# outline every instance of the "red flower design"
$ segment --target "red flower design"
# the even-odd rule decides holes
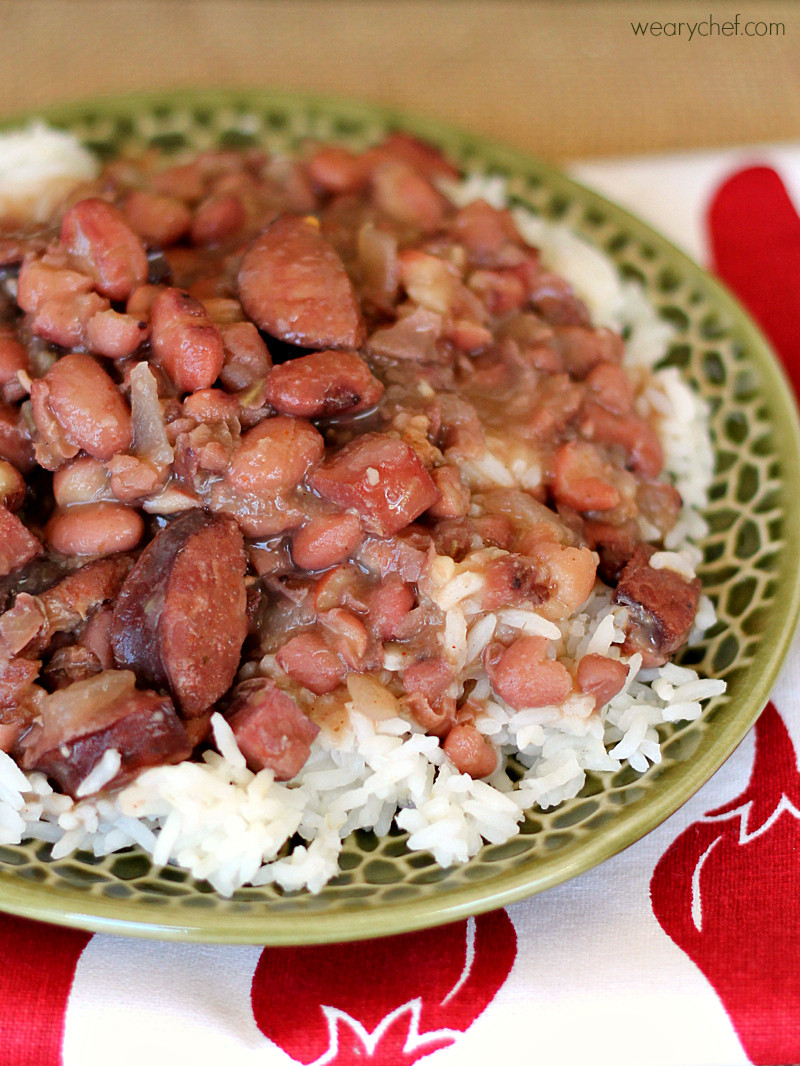
[[[78,960],[92,935],[81,931],[54,927],[3,914],[0,918],[0,1062],[20,1066],[56,1066],[60,1063],[66,1008]]]
[[[433,930],[410,933],[387,939],[316,947],[264,949],[255,972],[251,994],[254,1016],[260,1031],[298,1063],[342,1066],[369,1061],[372,1066],[409,1066],[428,1054],[454,1042],[488,1006],[509,975],[516,953],[516,934],[507,913],[500,911]]]
[[[762,1064],[800,1062],[800,896],[797,891],[800,848],[800,780],[793,744],[775,707],[770,703],[755,727],[756,753],[751,778],[745,790],[729,804],[711,811],[677,837],[658,862],[650,885],[654,914],[667,934],[700,968],[718,993],[752,1062]]]

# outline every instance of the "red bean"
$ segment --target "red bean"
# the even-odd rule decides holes
[[[321,351],[290,360],[272,368],[265,381],[265,397],[280,413],[309,418],[329,417],[345,412],[353,414],[376,404],[384,392],[382,383],[373,376],[363,359],[353,351]]]
[[[628,676],[629,667],[621,662],[596,653],[582,656],[578,664],[576,672],[576,680],[580,689],[595,698],[595,708],[599,709],[611,700],[622,688]]]
[[[221,243],[234,237],[244,226],[247,220],[247,213],[240,198],[234,195],[212,196],[199,205],[191,224],[191,242],[196,245],[212,245]]]
[[[6,506],[0,505],[0,576],[5,576],[27,563],[42,551],[41,545],[37,539],[20,520],[17,516],[11,513]]]
[[[415,600],[413,593],[397,574],[391,573],[375,588],[370,600],[369,622],[377,637],[382,640],[396,639],[402,624],[414,606]]]
[[[65,348],[71,348],[83,346],[86,340],[90,320],[99,313],[109,308],[109,301],[94,292],[84,293],[73,293],[67,292],[52,297],[43,302],[32,316],[31,325],[32,332],[37,336]]]
[[[287,342],[313,348],[358,348],[364,340],[364,328],[355,291],[339,255],[321,235],[315,222],[283,215],[249,246],[243,258],[238,277],[239,298],[246,313],[260,329]]]
[[[174,244],[188,233],[192,220],[191,213],[184,203],[174,197],[154,194],[143,190],[135,190],[129,194],[124,203],[123,209],[126,220],[149,247],[161,248]]]
[[[5,459],[24,473],[31,469],[34,464],[34,452],[29,433],[18,408],[13,407],[0,401],[0,458]]]
[[[144,523],[141,514],[122,504],[106,502],[92,503],[55,511],[45,529],[45,538],[51,547],[67,555],[108,555],[118,552],[130,551],[138,545],[144,533]]]
[[[59,359],[49,371],[45,379],[50,389],[49,402],[50,409],[70,440],[92,456],[101,460],[108,460],[115,454],[130,447],[132,436],[130,412],[122,395],[108,374],[89,356],[82,353],[71,353]]]
[[[151,308],[151,340],[154,352],[172,381],[182,393],[211,387],[219,375],[224,361],[224,349],[221,335],[202,304],[180,289],[168,288],[161,291],[154,299]]]
[[[326,190],[338,194],[358,192],[366,183],[368,176],[368,167],[364,165],[364,157],[355,155],[343,147],[333,145],[320,148],[308,163],[309,175],[312,181]]]
[[[633,471],[650,480],[657,478],[663,466],[663,451],[655,430],[639,416],[631,413],[620,415],[614,414],[598,403],[587,401],[582,408],[580,428],[582,435],[588,440],[601,444],[621,447],[628,454],[628,464]]]
[[[50,298],[67,293],[86,293],[92,290],[92,279],[84,273],[56,266],[37,258],[28,258],[23,263],[20,269],[18,280],[17,303],[27,313],[33,313]]]
[[[338,655],[330,649],[320,634],[306,631],[290,639],[278,652],[276,658],[282,669],[291,677],[302,685],[318,695],[332,691],[345,681],[345,667]]]
[[[292,555],[295,565],[303,569],[313,571],[326,569],[350,556],[357,548],[361,540],[361,526],[357,516],[347,513],[337,515],[322,515],[311,518],[306,525],[296,532],[292,540]]]
[[[580,512],[612,510],[620,503],[620,495],[610,480],[611,470],[597,450],[589,444],[571,440],[560,447],[556,453],[554,464],[553,493],[557,501]]]
[[[443,197],[428,180],[403,163],[388,162],[374,170],[372,177],[372,194],[375,204],[395,221],[418,228],[425,233],[432,233],[441,227],[443,221],[445,202]]]
[[[18,376],[18,372],[28,372],[30,368],[30,362],[27,350],[13,335],[10,330],[0,330],[0,387],[3,399],[13,403],[20,400],[26,395],[26,391],[20,382]]]
[[[109,478],[107,469],[101,462],[89,456],[79,456],[54,472],[52,485],[56,504],[62,509],[78,504],[93,503],[110,499]]]
[[[224,349],[224,364],[219,376],[224,387],[232,391],[238,391],[249,388],[261,381],[267,376],[272,364],[267,347],[255,326],[250,322],[236,322],[220,326]]]
[[[544,637],[521,637],[505,649],[491,644],[486,652],[485,663],[494,691],[516,710],[547,705],[561,705],[572,690],[572,678],[565,666],[559,662],[545,659],[546,641]]]
[[[494,748],[478,731],[474,725],[466,723],[454,725],[447,735],[442,748],[460,773],[468,774],[475,779],[489,776],[497,769],[498,757]]]
[[[88,199],[77,202],[64,216],[61,232],[61,247],[69,254],[71,262],[82,272],[91,276],[98,292],[112,300],[125,301],[136,287],[144,283],[148,274],[147,256],[141,241],[115,207],[100,199]]]
[[[16,511],[21,505],[24,500],[26,490],[24,478],[12,464],[0,458],[0,503],[12,511]]]
[[[279,416],[263,421],[243,435],[240,450],[233,456],[228,473],[228,479],[238,490],[247,493],[263,493],[269,495],[297,486],[311,467],[321,459],[324,453],[324,440],[311,424],[302,420]]]
[[[111,309],[106,309],[94,314],[88,321],[85,332],[87,348],[94,353],[113,359],[124,358],[133,354],[142,342],[147,339],[149,328],[147,322],[128,314],[124,314]]]

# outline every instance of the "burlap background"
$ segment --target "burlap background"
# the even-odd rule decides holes
[[[0,115],[96,93],[179,86],[276,86],[367,98],[447,119],[552,159],[607,155],[800,138],[800,3],[741,0],[608,0],[259,0],[0,0]],[[646,37],[634,36],[631,22],[712,20],[720,25],[740,15],[741,36],[724,36],[706,21],[710,35]],[[745,36],[746,21],[783,23],[781,35]]]

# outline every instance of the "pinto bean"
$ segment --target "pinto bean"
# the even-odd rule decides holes
[[[379,209],[395,221],[418,229],[425,233],[433,233],[442,226],[446,202],[432,183],[405,163],[399,162],[387,162],[374,170],[371,176],[372,194],[373,201]]]
[[[53,493],[58,507],[67,508],[76,504],[93,503],[111,498],[108,471],[104,464],[89,456],[79,456],[70,462],[61,466],[53,475]]]
[[[220,326],[224,352],[224,363],[219,375],[222,386],[231,391],[238,391],[251,388],[266,377],[272,364],[268,349],[255,326],[250,322],[235,322]]]
[[[233,457],[226,477],[241,492],[274,495],[283,490],[296,487],[311,468],[324,455],[324,440],[311,424],[303,420],[280,416],[263,421],[243,435],[240,449]]]
[[[477,779],[490,776],[498,767],[498,756],[496,750],[478,731],[473,724],[455,724],[444,739],[443,750],[459,772]]]
[[[396,639],[403,622],[414,607],[415,599],[413,592],[397,573],[389,573],[386,577],[376,588],[369,601],[369,624],[376,636],[383,641]]]
[[[160,195],[142,190],[134,190],[125,199],[122,210],[128,223],[149,247],[162,248],[174,244],[187,234],[192,222],[191,212],[180,200],[172,196]]]
[[[0,458],[0,504],[12,511],[17,511],[24,501],[26,490],[24,478],[12,464]]]
[[[466,515],[469,510],[471,496],[469,488],[463,483],[459,469],[453,465],[445,465],[431,470],[431,477],[440,494],[440,499],[430,507],[428,513],[433,517],[439,519],[457,518]]]
[[[351,442],[317,468],[308,479],[310,486],[322,496],[343,508],[354,508],[359,514],[367,530],[380,536],[392,536],[434,504],[440,497],[439,491],[416,453],[408,444],[397,439],[375,434],[364,434]]]
[[[62,222],[60,247],[68,253],[71,262],[81,272],[91,277],[98,292],[112,300],[119,301],[127,300],[133,290],[146,281],[148,274],[147,256],[141,240],[128,224],[118,209],[101,199],[86,199],[79,202],[68,210]]]
[[[215,245],[231,239],[243,228],[247,220],[247,213],[241,200],[238,196],[230,194],[210,197],[199,205],[192,220],[190,234],[192,243],[196,245]]]
[[[479,199],[461,208],[453,219],[451,229],[456,240],[467,249],[471,262],[481,267],[496,268],[511,265],[519,259],[518,249],[521,241],[512,218],[508,211],[495,209],[484,200]]]
[[[592,329],[585,325],[563,324],[555,324],[554,343],[563,358],[566,368],[573,378],[580,380],[587,378],[591,371],[604,362],[620,363],[624,352],[624,346],[620,336],[608,329]]]
[[[453,678],[453,671],[448,663],[440,659],[420,660],[408,666],[403,672],[403,685],[408,693],[418,692],[425,696],[429,701],[434,702],[445,694]]]
[[[542,568],[532,559],[516,554],[511,554],[492,560],[487,566],[485,572],[485,582],[480,594],[481,604],[484,610],[496,610],[506,606],[521,606],[532,607],[543,603],[549,598],[549,590],[547,580]]]
[[[72,353],[60,358],[47,373],[45,380],[49,388],[49,407],[69,440],[95,458],[108,461],[114,454],[130,447],[132,436],[130,412],[120,391],[105,371],[88,354]]]
[[[322,515],[311,518],[308,523],[295,533],[292,540],[292,557],[296,566],[309,571],[324,570],[349,557],[357,548],[361,540],[361,524],[355,515],[345,513],[338,515]]]
[[[485,665],[494,691],[516,710],[564,703],[572,688],[572,678],[564,664],[544,658],[547,643],[545,638],[536,636],[522,636],[506,648],[493,644],[488,647],[485,654]]]
[[[38,540],[23,524],[17,516],[11,513],[6,506],[0,504],[0,576],[5,576],[28,563],[43,550]]]
[[[90,351],[102,356],[113,359],[124,358],[133,354],[142,342],[147,339],[149,332],[148,324],[145,320],[110,309],[98,311],[89,319],[85,329],[86,344]]]
[[[184,717],[201,716],[230,687],[235,675],[248,626],[244,578],[246,562],[242,535],[233,519],[223,515],[210,515],[194,508],[173,520],[148,544],[122,588],[115,606],[111,637],[117,664],[133,668],[140,678],[156,685],[169,685]]]
[[[276,780],[288,780],[295,776],[305,764],[310,753],[311,743],[319,732],[319,727],[308,718],[288,694],[280,690],[274,682],[265,678],[257,678],[240,684],[235,691],[235,699],[225,714],[250,769],[256,772],[265,768],[272,769]]]
[[[21,384],[18,377],[18,372],[28,372],[30,368],[30,361],[27,350],[13,335],[11,331],[0,329],[0,394],[2,398],[12,403],[21,400],[26,394],[26,390]]]
[[[589,373],[586,378],[586,384],[588,389],[603,407],[615,414],[625,414],[631,410],[634,400],[633,384],[625,371],[619,364],[611,362],[599,362]]]
[[[94,292],[87,293],[65,293],[54,296],[42,303],[32,317],[31,328],[35,335],[65,348],[82,347],[86,339],[90,320],[99,313],[109,308],[109,301]]]
[[[365,164],[364,157],[356,155],[345,148],[334,145],[325,145],[315,151],[308,164],[308,173],[313,183],[334,194],[345,194],[358,192],[368,181],[369,167]]]
[[[151,341],[154,353],[180,392],[188,392],[211,387],[219,375],[224,361],[224,349],[221,335],[202,304],[180,289],[168,288],[158,293],[151,306]]]
[[[581,434],[585,439],[604,445],[621,447],[627,454],[630,468],[646,479],[656,479],[663,468],[663,451],[655,430],[643,419],[632,413],[616,415],[598,403],[589,401],[583,405],[580,426]]]
[[[278,652],[276,658],[282,669],[292,678],[317,695],[321,695],[332,691],[344,682],[346,671],[344,664],[319,633],[305,632],[289,639]]]
[[[140,513],[120,503],[100,502],[75,506],[62,511],[56,510],[45,527],[45,539],[52,548],[66,555],[94,555],[103,556],[132,550],[138,545],[144,533],[144,523]]]
[[[558,503],[564,504],[579,512],[612,510],[620,503],[620,496],[610,479],[611,471],[597,450],[589,444],[577,441],[570,441],[560,447],[556,453],[554,462],[553,493]]]
[[[353,351],[322,351],[309,354],[273,367],[266,379],[264,395],[268,402],[282,414],[310,418],[329,417],[346,412],[352,415],[377,403],[384,391],[382,383],[373,376],[365,362]]]
[[[364,327],[355,291],[337,252],[321,235],[316,224],[300,218],[284,216],[277,219],[246,250],[238,276],[239,297],[246,313],[260,329],[287,342],[313,348],[358,348],[364,341]]]
[[[20,409],[0,401],[0,457],[10,463],[24,473],[30,470],[34,465],[34,448],[26,425]]]
[[[630,669],[626,664],[599,654],[590,654],[582,657],[578,663],[576,673],[576,680],[580,689],[595,698],[595,708],[599,709],[609,702],[623,688]]]
[[[157,491],[161,483],[161,475],[157,467],[149,460],[132,455],[117,455],[108,463],[108,473],[110,477],[110,491],[117,500],[128,503],[141,499]]]
[[[550,593],[550,598],[543,606],[543,612],[547,617],[560,618],[572,613],[588,599],[594,587],[598,561],[595,553],[584,547],[578,548],[544,541],[536,545],[531,552],[544,572]]]
[[[27,257],[20,268],[17,289],[17,303],[22,310],[29,314],[33,314],[49,299],[67,294],[77,294],[91,292],[93,280],[84,273],[59,266],[54,262],[45,261],[37,257]]]
[[[441,697],[432,703],[426,696],[419,692],[413,692],[406,695],[403,699],[403,704],[414,720],[420,726],[430,735],[441,737],[445,737],[455,724],[456,714],[456,701],[449,697]]]

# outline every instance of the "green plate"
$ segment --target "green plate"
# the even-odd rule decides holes
[[[487,845],[470,863],[443,870],[425,853],[408,853],[401,833],[381,839],[359,832],[346,841],[340,875],[319,894],[285,893],[273,887],[240,890],[229,900],[177,868],[154,869],[143,852],[130,851],[99,859],[84,853],[53,862],[47,845],[35,841],[0,849],[0,909],[38,919],[105,932],[186,940],[268,944],[304,944],[390,934],[440,924],[507,904],[578,875],[633,843],[675,811],[708,779],[747,733],[765,704],[790,641],[800,607],[799,434],[790,388],[762,336],[728,293],[661,237],[620,209],[537,161],[464,132],[363,104],[258,91],[199,91],[103,99],[50,109],[40,117],[74,131],[103,157],[153,146],[173,152],[189,148],[262,145],[287,149],[312,136],[359,148],[382,137],[389,128],[404,128],[436,142],[462,167],[507,178],[511,197],[547,218],[562,221],[610,255],[625,276],[639,278],[659,312],[675,326],[675,338],[666,361],[678,367],[709,401],[716,459],[701,577],[718,610],[718,625],[683,659],[707,675],[726,678],[728,694],[712,701],[700,720],[661,727],[663,761],[642,776],[628,768],[613,774],[589,774],[583,793],[552,811],[528,814],[517,837],[503,845]]]

